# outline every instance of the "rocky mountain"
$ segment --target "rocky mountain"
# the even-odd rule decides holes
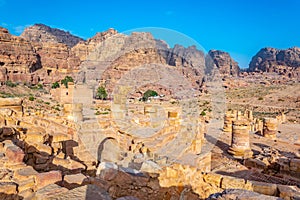
[[[96,45],[112,36],[117,34],[118,32],[114,29],[110,28],[112,29],[108,29],[107,31],[95,33],[97,34],[91,38],[90,38],[85,41],[81,41],[76,45],[72,48],[72,53],[73,51],[75,55],[80,58],[81,61],[85,60],[88,55],[95,49]]]
[[[30,42],[20,37],[15,36],[11,35],[7,29],[0,27],[0,82],[4,82],[7,80],[25,82],[30,82],[34,81],[33,74],[30,74],[42,67],[40,57],[36,52],[34,48]],[[35,78],[36,82],[38,80]]]
[[[48,42],[61,43],[65,44],[69,47],[73,47],[74,46],[78,43],[85,40],[81,38],[73,35],[68,32],[56,28],[52,28],[43,24],[36,24],[34,25],[26,28],[22,34],[20,36],[30,41],[35,42]]]
[[[258,71],[267,72],[274,72],[282,75],[286,75],[289,77],[300,77],[300,48],[296,47],[295,47],[284,50],[281,50],[273,48],[262,48],[252,59],[249,65],[249,71],[252,72]]]
[[[208,53],[208,54],[215,64],[219,69],[221,74],[229,76],[238,76],[240,71],[240,68],[237,62],[226,52],[218,50],[210,50]]]

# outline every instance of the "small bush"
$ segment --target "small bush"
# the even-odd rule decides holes
[[[102,112],[99,111],[95,112],[95,115],[100,115],[101,113]]]
[[[12,82],[12,81],[9,80],[5,82],[6,85],[10,87],[16,87],[17,85],[17,84]]]
[[[153,97],[158,96],[158,93],[156,91],[150,90],[148,90],[143,94],[142,101],[147,101],[149,97]]]
[[[37,89],[43,89],[43,85],[39,83],[38,85],[37,83]]]
[[[263,100],[263,97],[259,97],[258,100]]]
[[[34,101],[36,99],[32,96],[30,96],[29,99],[30,101]]]
[[[202,116],[206,116],[206,112],[204,110],[199,114]]]
[[[67,89],[68,87],[68,83],[70,82],[74,82],[73,78],[69,76],[66,76],[62,81],[61,79],[61,84],[64,84]]]
[[[280,98],[277,100],[283,102],[285,100]]]
[[[99,99],[103,100],[107,98],[108,95],[104,87],[103,86],[99,86],[101,87],[98,87],[96,95],[96,98]]]
[[[61,85],[57,82],[56,82],[52,84],[51,88],[54,89],[61,87],[59,86]]]

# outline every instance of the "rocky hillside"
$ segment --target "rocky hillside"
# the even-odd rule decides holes
[[[273,72],[283,75],[286,75],[291,78],[292,77],[300,77],[300,48],[296,47],[295,47],[284,50],[281,50],[273,48],[262,48],[252,59],[249,65],[249,71],[254,72],[252,71]]]
[[[217,67],[219,68],[221,74],[229,76],[238,76],[239,74],[240,68],[237,62],[233,60],[229,54],[229,53],[223,51],[217,50],[210,50],[208,54],[214,62]]]
[[[26,28],[22,34],[20,36],[30,41],[35,42],[48,42],[61,43],[65,44],[69,47],[73,47],[74,46],[81,41],[85,41],[81,38],[73,35],[68,32],[55,28],[52,28],[43,24],[36,24],[34,25]]]
[[[31,73],[41,68],[40,56],[38,55],[30,42],[20,37],[14,36],[9,33],[7,29],[0,27],[0,82],[4,82],[7,80],[25,82],[29,82],[33,81],[33,76]]]

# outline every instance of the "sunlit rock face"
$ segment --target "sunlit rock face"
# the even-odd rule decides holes
[[[69,32],[54,28],[52,28],[43,24],[36,24],[34,25],[26,28],[22,34],[20,35],[21,37],[33,42],[42,42],[42,43],[46,42],[61,43],[65,44],[69,47],[73,47],[74,46],[78,43],[85,40],[81,38],[73,35]]]
[[[219,69],[221,74],[228,76],[238,76],[239,74],[240,68],[237,62],[226,52],[218,50],[210,50],[208,54],[214,62],[215,64]]]
[[[289,78],[296,77],[300,78],[300,48],[296,47],[295,47],[284,50],[281,50],[273,48],[262,48],[252,59],[249,65],[249,71],[253,72],[254,71],[270,72],[274,72],[279,74],[288,76]]]

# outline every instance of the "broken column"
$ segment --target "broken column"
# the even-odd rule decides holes
[[[236,121],[236,114],[231,111],[227,111],[224,118],[224,124],[223,131],[226,132],[232,132],[232,123],[235,119]]]
[[[263,136],[268,138],[275,139],[276,139],[276,135],[278,126],[278,120],[275,118],[264,118],[263,125]]]
[[[248,158],[252,156],[252,152],[250,147],[249,130],[249,122],[246,120],[236,120],[238,121],[234,121],[232,127],[232,139],[231,146],[228,151],[231,154],[236,158]]]
[[[82,121],[83,119],[82,109],[83,105],[80,103],[75,103],[77,104],[73,103],[74,104],[66,103],[68,104],[64,104],[64,113],[68,120],[70,120],[75,122]]]

